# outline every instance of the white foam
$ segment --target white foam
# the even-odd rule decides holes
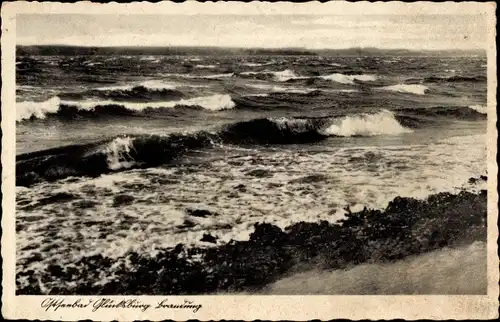
[[[213,69],[217,67],[214,65],[196,65],[195,68],[206,69]]]
[[[383,110],[375,114],[365,114],[350,116],[346,116],[336,120],[323,132],[327,135],[341,136],[345,137],[356,136],[394,135],[413,132],[411,130],[404,127],[396,120],[393,113],[387,110]]]
[[[269,62],[265,63],[243,63],[241,64],[242,66],[255,67],[270,65],[274,63],[275,62]]]
[[[330,92],[337,92],[350,93],[354,93],[359,92],[358,90],[354,89],[337,89],[335,90],[327,90]]]
[[[303,132],[307,130],[308,129],[309,121],[306,119],[291,119],[284,117],[280,117],[282,118],[272,118],[271,120],[277,124],[279,128],[286,129],[290,129],[295,132]]]
[[[164,81],[160,80],[147,80],[149,81],[145,81],[138,83],[138,86],[142,86],[153,90],[162,90],[167,89],[172,90],[176,88],[177,86],[173,84],[169,83],[165,83]]]
[[[186,75],[185,74],[186,78],[197,78],[214,79],[225,78],[229,78],[234,76],[234,73],[226,73],[224,74],[204,75],[197,76],[191,75]]]
[[[115,90],[131,90],[135,87],[141,86],[147,88],[151,90],[166,90],[164,89],[172,90],[176,88],[179,84],[170,83],[166,83],[162,80],[146,80],[148,81],[137,82],[128,84],[113,86],[98,87],[96,90],[106,90],[110,91]]]
[[[487,106],[483,105],[471,105],[473,106],[469,106],[469,108],[474,110],[482,114],[487,114]]]
[[[38,215],[43,218],[29,223],[30,227],[18,233],[17,249],[21,250],[29,245],[35,245],[35,249],[19,251],[19,263],[55,241],[60,246],[44,253],[43,261],[32,261],[24,267],[37,272],[51,262],[58,261],[62,265],[73,263],[83,256],[89,256],[94,252],[115,258],[131,250],[147,253],[153,248],[172,247],[178,244],[208,246],[200,241],[205,232],[219,237],[219,241],[247,240],[255,222],[267,222],[283,228],[300,221],[315,222],[322,220],[334,222],[341,218],[343,208],[359,209],[359,205],[382,210],[396,196],[424,198],[432,193],[443,192],[458,193],[470,177],[486,172],[486,134],[451,137],[442,141],[417,144],[403,142],[387,146],[323,147],[316,154],[294,148],[233,150],[221,158],[215,158],[209,166],[195,171],[179,172],[177,167],[138,169],[103,175],[97,178],[78,178],[66,181],[45,182],[26,188],[15,187],[18,200],[36,200],[64,191],[83,199],[90,199],[98,204],[93,208],[85,209],[83,213],[70,203],[65,206],[59,203],[42,205],[35,209],[19,208],[16,214],[21,221],[28,216]],[[66,227],[77,227],[77,221],[88,220],[97,223],[77,230],[86,238],[77,238],[76,229],[60,229],[58,236],[49,240],[44,237],[54,226],[53,218],[62,218]],[[113,207],[113,199],[118,193],[131,195],[138,201],[124,207]],[[205,209],[216,212],[220,216],[203,218],[185,215],[187,209]],[[326,179],[309,184],[315,189],[307,189],[308,184],[293,181],[309,175],[321,175]],[[257,169],[269,170],[270,177],[252,177],[247,172]],[[186,218],[196,224],[192,229],[179,228]],[[245,185],[245,190],[235,191],[235,186]],[[407,267],[399,266],[394,271],[404,271]],[[99,227],[109,232],[98,233]],[[168,180],[168,187],[163,181],[156,178]]]
[[[292,87],[288,87],[276,85],[266,84],[247,84],[246,86],[250,87],[264,90],[268,90],[275,93],[291,93],[306,94],[314,91],[318,89],[313,88],[305,89],[306,88]]]
[[[60,100],[57,96],[43,102],[20,102],[16,103],[16,119],[19,121],[33,117],[41,119],[45,118],[47,114],[56,114],[60,105],[76,106],[78,110],[90,111],[94,110],[96,106],[105,106],[109,105],[122,106],[130,110],[140,111],[149,108],[172,108],[178,106],[183,106],[200,107],[208,110],[215,111],[235,108],[235,104],[229,95],[225,94],[215,94],[215,95],[199,97],[188,99],[184,99],[176,101],[152,102],[139,103],[135,102],[121,102],[110,100],[92,100],[78,101]]]
[[[148,108],[172,108],[176,106],[198,106],[210,110],[221,110],[233,108],[235,105],[230,96],[226,94],[217,94],[209,96],[199,97],[188,99],[184,99],[176,101],[154,102],[139,103],[131,102],[120,102],[109,100],[104,100],[96,101],[92,100],[82,101],[61,101],[61,104],[75,106],[81,110],[92,110],[97,106],[114,105],[123,106],[128,109],[139,111]]]
[[[107,162],[109,169],[114,170],[132,168],[136,163],[130,155],[130,153],[133,148],[133,139],[129,137],[118,137],[109,143],[105,150],[105,153],[107,157]]]
[[[140,59],[138,60],[143,61],[154,61],[158,60],[156,56],[151,56],[152,55],[148,56],[144,56],[140,57]]]
[[[398,85],[394,85],[380,88],[382,90],[397,92],[404,93],[409,93],[417,95],[425,95],[425,94],[428,89],[428,87],[424,85],[418,84],[396,84]]]
[[[259,93],[255,94],[249,94],[245,96],[256,97],[267,97],[270,95],[267,93]]]
[[[279,82],[284,82],[293,79],[303,79],[308,77],[301,77],[295,74],[295,72],[291,70],[287,69],[282,71],[276,72],[269,72],[274,75],[274,79]]]
[[[367,75],[363,74],[359,75],[346,75],[339,73],[335,73],[333,74],[320,76],[318,77],[327,80],[333,81],[344,84],[353,84],[355,79],[356,80],[365,82],[368,81],[374,81],[378,78],[374,75]]]
[[[51,98],[46,101],[40,102],[27,101],[21,102],[16,102],[16,120],[19,121],[33,117],[41,119],[45,118],[47,114],[51,113],[55,113],[59,110],[60,98],[56,96]]]
[[[200,75],[182,74],[178,74],[166,73],[161,75],[168,77],[173,77],[191,79],[215,79],[226,78],[230,78],[234,76],[234,73],[213,74],[209,75]]]

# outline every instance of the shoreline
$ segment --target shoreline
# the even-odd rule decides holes
[[[158,250],[155,257],[133,251],[117,259],[96,255],[82,258],[71,267],[67,266],[51,265],[41,272],[27,271],[16,274],[17,295],[40,294],[63,295],[156,295],[163,294],[182,295],[211,294],[223,292],[258,292],[277,280],[312,267],[323,271],[332,270],[341,270],[367,263],[393,263],[412,256],[431,252],[435,250],[458,247],[478,242],[486,242],[487,190],[475,193],[463,191],[457,194],[445,193],[432,194],[424,200],[402,197],[395,197],[384,210],[363,209],[357,212],[348,212],[345,219],[335,223],[325,222],[298,222],[283,229],[268,223],[256,223],[248,241],[235,241],[209,248],[188,248],[181,244],[173,248]],[[25,279],[25,287],[20,284],[20,279]],[[481,177],[476,180],[485,180]]]

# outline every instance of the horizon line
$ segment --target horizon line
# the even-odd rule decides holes
[[[318,48],[296,47],[291,46],[287,47],[247,47],[225,46],[191,46],[169,45],[153,45],[149,46],[123,45],[111,45],[107,46],[97,45],[84,45],[62,44],[16,44],[16,47],[62,47],[87,48],[161,48],[195,48],[218,49],[231,49],[250,50],[254,49],[275,50],[306,50],[310,51],[333,50],[365,50],[370,49],[374,50],[399,51],[487,51],[487,49],[481,48],[469,48],[471,49],[460,48],[427,49],[410,48],[393,48],[375,47],[371,46],[367,47],[357,47],[335,48]]]

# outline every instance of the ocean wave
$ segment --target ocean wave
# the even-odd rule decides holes
[[[271,62],[263,63],[254,63],[248,62],[240,64],[243,66],[254,67],[258,67],[262,66],[271,65],[275,63],[272,61]]]
[[[214,65],[195,65],[195,68],[206,69],[214,69],[217,67]]]
[[[260,79],[268,80],[269,79],[273,80],[277,82],[288,82],[292,80],[322,79],[336,82],[344,84],[354,84],[355,81],[367,82],[368,81],[374,81],[379,78],[375,75],[362,74],[356,75],[347,75],[339,73],[329,74],[331,75],[313,76],[301,76],[297,74],[292,70],[288,69],[281,71],[270,71],[266,70],[258,72],[249,71],[247,72],[242,72],[237,75],[250,76]]]
[[[293,70],[288,69],[281,71],[272,71],[266,70],[258,72],[249,71],[247,72],[242,72],[237,75],[244,76],[252,76],[258,79],[263,79],[267,80],[268,79],[273,80],[277,82],[286,82],[290,80],[301,79],[306,79],[309,77],[298,76]]]
[[[268,84],[248,84],[245,86],[252,88],[260,89],[263,90],[267,90],[274,93],[290,93],[303,94],[307,94],[317,90],[319,89],[314,88],[303,88],[287,86],[287,87],[283,86]]]
[[[365,136],[398,134],[412,131],[401,127],[388,110],[373,114],[354,115],[334,118],[329,117],[313,118],[262,118],[228,124],[212,131],[201,131],[184,134],[175,133],[163,136],[149,135],[121,136],[95,143],[51,149],[17,156],[16,171],[16,181],[18,185],[28,185],[41,181],[49,181],[61,179],[70,176],[94,176],[114,171],[119,171],[132,168],[157,166],[177,160],[194,149],[209,148],[226,144],[235,145],[266,145],[314,143],[325,139],[329,136]]]
[[[443,118],[453,120],[453,119],[462,120],[484,120],[487,118],[486,111],[486,106],[476,105],[471,106],[438,106],[426,108],[402,108],[396,110],[396,117],[401,123],[401,119],[407,116],[413,116],[418,117],[417,121],[421,122],[425,121],[420,117],[426,117],[426,122],[431,121],[437,121]]]
[[[428,91],[428,87],[424,85],[418,84],[396,84],[398,85],[393,85],[379,88],[382,90],[397,92],[402,93],[408,93],[418,95],[425,95],[426,91]]]
[[[162,90],[167,89],[171,90],[176,89],[177,85],[172,83],[165,83],[164,81],[160,80],[146,80],[148,81],[144,81],[136,83],[120,85],[112,86],[107,86],[96,88],[96,90],[108,91],[117,90],[131,90],[134,88],[139,87],[143,87],[152,90]]]
[[[131,114],[149,109],[156,109],[180,107],[199,107],[207,110],[216,111],[235,108],[235,104],[232,100],[230,95],[224,94],[215,94],[215,95],[170,101],[142,102],[127,102],[111,100],[94,100],[76,101],[62,100],[57,96],[43,102],[34,102],[28,101],[16,103],[16,115],[17,121],[27,120],[32,118],[45,119],[48,115],[71,116],[85,115],[89,112],[95,116],[101,114],[114,114],[113,111],[127,114]]]
[[[362,81],[364,82],[369,81],[373,81],[377,80],[377,76],[373,75],[367,75],[363,74],[357,75],[346,75],[339,73],[335,73],[329,75],[319,76],[319,78],[344,84],[354,84],[354,81]]]
[[[170,73],[166,73],[161,76],[168,77],[188,79],[216,79],[214,80],[220,79],[224,79],[234,77],[235,75],[234,73],[230,73],[212,74],[203,75],[183,74]]]
[[[56,114],[59,109],[60,100],[58,96],[48,99],[47,101],[39,102],[26,101],[22,102],[16,102],[16,120],[19,121],[32,118],[44,119],[48,114]]]
[[[254,94],[248,94],[244,96],[251,97],[268,97],[269,95],[269,93],[258,93]]]
[[[94,90],[99,91],[129,91],[135,88],[144,88],[150,91],[175,90],[179,88],[185,87],[192,88],[206,88],[210,85],[195,84],[183,83],[160,80],[154,79],[156,80],[150,80],[139,82],[135,82],[128,84],[116,85],[110,86],[106,86],[94,88]]]
[[[451,82],[486,82],[486,77],[484,76],[451,76],[449,77],[428,77],[424,79],[424,82],[430,83]]]
[[[472,105],[468,107],[473,110],[482,114],[487,114],[487,106],[485,105]]]
[[[183,92],[174,88],[175,86],[168,84],[143,83],[136,86],[130,85],[115,86],[108,88],[93,89],[80,92],[58,93],[58,97],[64,100],[114,100],[119,101],[142,102],[177,100],[184,98],[185,96]]]
[[[302,77],[297,75],[294,71],[287,69],[282,71],[276,72],[272,72],[273,76],[274,74],[274,79],[279,82],[285,82],[294,79],[304,79],[308,77]]]
[[[411,130],[401,125],[396,119],[394,114],[387,110],[383,110],[375,114],[367,114],[347,116],[335,120],[334,123],[324,130],[324,134],[331,135],[348,137],[353,136],[366,136],[389,135],[394,135],[413,132]]]

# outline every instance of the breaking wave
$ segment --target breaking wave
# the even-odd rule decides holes
[[[181,74],[165,74],[165,76],[170,76],[182,78],[193,79],[221,79],[230,78],[234,76],[234,73],[224,73],[222,74],[217,74],[201,75]]]
[[[120,90],[131,90],[134,88],[138,87],[142,87],[146,89],[154,91],[167,89],[172,90],[176,89],[177,85],[176,84],[168,83],[165,82],[160,80],[146,80],[148,81],[144,81],[134,84],[127,84],[123,85],[109,86],[98,88],[96,89],[99,90],[105,91]]]
[[[468,120],[484,120],[487,118],[486,111],[486,106],[478,105],[473,106],[439,106],[427,108],[421,108],[415,109],[409,108],[399,109],[395,110],[397,111],[396,118],[401,122],[400,118],[407,116],[426,117],[428,118],[427,121],[438,121],[438,118],[453,119],[470,121]],[[421,118],[419,121],[423,121]]]
[[[50,115],[64,117],[87,116],[110,115],[134,115],[134,113],[150,109],[156,109],[180,107],[185,107],[202,108],[207,110],[216,111],[235,108],[235,104],[232,100],[230,95],[224,94],[215,94],[215,95],[170,101],[140,102],[125,102],[117,100],[102,100],[96,99],[92,100],[78,101],[62,100],[57,96],[43,102],[34,102],[28,101],[16,103],[16,117],[17,121],[27,120],[35,118],[42,119]]]
[[[258,79],[267,80],[271,79],[277,82],[287,82],[293,80],[318,79],[322,79],[339,83],[346,84],[354,84],[355,81],[359,81],[364,82],[377,80],[377,76],[373,75],[364,74],[354,75],[347,75],[339,73],[329,74],[331,75],[315,76],[303,76],[297,75],[293,70],[288,69],[281,71],[267,71],[267,70],[259,72],[245,72],[239,73],[239,75],[246,76],[251,76]]]
[[[36,118],[41,119],[45,118],[49,114],[56,114],[59,109],[60,100],[58,96],[50,98],[46,101],[40,102],[25,101],[16,103],[16,120],[19,121],[32,118]]]
[[[254,67],[258,67],[263,66],[270,65],[274,64],[274,61],[270,61],[272,62],[260,63],[254,63],[248,62],[240,64],[243,66]]]
[[[350,116],[346,116],[336,120],[324,131],[325,134],[330,135],[349,137],[352,136],[366,136],[389,135],[394,135],[413,132],[411,130],[402,126],[396,119],[394,114],[387,110],[383,110],[375,114],[366,114]]]
[[[415,109],[383,110],[376,113],[353,114],[340,116],[261,118],[227,124],[209,131],[201,131],[185,134],[175,133],[167,135],[125,135],[89,144],[67,146],[30,153],[18,155],[16,162],[16,185],[26,186],[37,182],[57,180],[70,176],[97,176],[105,173],[133,168],[152,167],[179,161],[184,157],[201,149],[217,147],[223,145],[265,145],[302,144],[318,142],[331,136],[340,137],[392,135],[411,133],[413,128],[421,127],[427,124],[455,119],[464,120],[483,120],[488,116],[468,107],[436,107]],[[57,100],[43,103],[44,110],[38,109],[34,111],[42,116],[55,111],[59,112]]]
[[[287,69],[282,71],[272,71],[266,70],[259,72],[251,72],[253,71],[239,73],[238,75],[243,76],[250,76],[258,79],[269,80],[273,80],[277,82],[286,82],[290,80],[297,79],[307,79],[308,77],[299,76],[292,70]]]
[[[274,93],[288,93],[303,94],[307,94],[317,90],[319,89],[311,88],[303,88],[287,86],[283,86],[268,84],[248,84],[245,86],[252,88],[260,89],[263,90],[267,90]]]
[[[409,93],[417,95],[425,95],[426,91],[428,91],[428,87],[424,85],[418,84],[399,84],[395,85],[389,86],[379,88],[382,90],[397,92],[402,93]]]
[[[364,81],[362,82],[370,81],[374,81],[378,78],[374,75],[367,75],[363,74],[357,75],[346,75],[338,73],[334,73],[334,74],[322,76],[318,77],[325,80],[333,81],[338,83],[347,84],[354,84],[354,81]]]
[[[212,65],[195,65],[195,68],[206,69],[214,69],[218,66]]]
[[[487,114],[487,106],[483,105],[473,105],[468,107],[473,110],[482,114]]]
[[[212,132],[202,131],[187,134],[151,135],[131,135],[121,136],[95,143],[63,147],[19,155],[16,164],[16,184],[24,186],[43,181],[52,181],[71,176],[96,176],[110,172],[133,168],[158,166],[178,160],[196,149],[209,148],[225,144],[238,145],[255,145],[296,144],[317,142],[331,136],[364,136],[397,134],[411,131],[400,126],[389,111],[382,111],[374,115],[369,114],[346,116],[339,118],[262,118],[228,124]]]

